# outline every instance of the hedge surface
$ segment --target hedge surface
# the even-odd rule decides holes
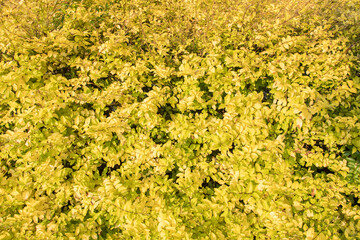
[[[185,0],[181,1],[171,0],[0,0],[0,239],[318,239],[360,239],[360,43],[360,0],[355,0]]]

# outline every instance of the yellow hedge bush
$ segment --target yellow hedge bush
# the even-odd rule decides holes
[[[0,239],[325,239],[360,239],[360,95],[360,0],[354,0],[205,0],[96,0],[0,0]]]

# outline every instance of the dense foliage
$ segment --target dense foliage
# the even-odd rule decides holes
[[[360,239],[360,43],[360,0],[182,0],[0,0],[0,239],[328,239]]]

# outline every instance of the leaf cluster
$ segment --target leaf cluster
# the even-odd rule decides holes
[[[360,34],[359,30],[360,0],[249,0],[186,0],[182,1],[166,0],[55,0],[0,0],[0,239],[293,239],[360,239],[360,152]]]

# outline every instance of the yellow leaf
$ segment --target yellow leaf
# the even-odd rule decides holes
[[[355,147],[353,147],[352,150],[352,154],[355,154],[357,152],[357,148]]]
[[[255,103],[254,106],[256,109],[260,109],[262,105],[259,103]]]
[[[312,228],[312,227],[308,229],[306,233],[306,239],[313,239],[315,237],[315,233],[314,228]]]

